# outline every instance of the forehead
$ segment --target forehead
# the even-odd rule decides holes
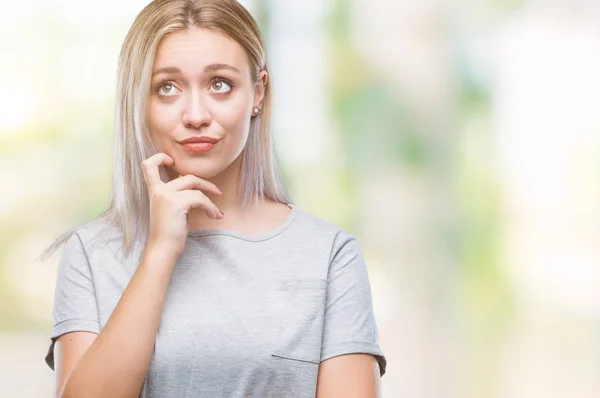
[[[171,33],[164,37],[159,44],[154,62],[153,69],[171,66],[179,67],[183,73],[203,70],[206,65],[217,64],[226,64],[236,67],[242,71],[249,70],[249,63],[247,55],[244,49],[238,42],[226,35],[214,30],[202,28],[192,27],[191,28]]]

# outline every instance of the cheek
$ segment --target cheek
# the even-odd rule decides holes
[[[250,116],[248,99],[242,98],[230,101],[226,101],[220,104],[215,108],[215,112],[213,115],[214,119],[226,130],[233,133],[244,133],[244,129],[246,129],[249,124]]]
[[[148,109],[148,122],[151,135],[155,141],[160,142],[168,138],[168,134],[176,127],[177,121],[177,114],[174,107],[169,107],[159,103],[155,100],[151,100]]]

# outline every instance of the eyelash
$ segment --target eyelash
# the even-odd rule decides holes
[[[222,93],[216,93],[214,94],[223,95],[227,95],[233,90],[234,86],[229,80],[222,78],[216,78],[211,81],[210,85],[212,86],[214,83],[218,82],[222,82],[227,84],[230,86],[230,90],[226,92]],[[169,80],[164,80],[159,83],[155,86],[154,91],[155,92],[161,97],[165,97],[166,98],[172,96],[170,95],[166,95],[160,94],[160,88],[164,85],[168,84],[174,86],[175,86],[174,82]]]

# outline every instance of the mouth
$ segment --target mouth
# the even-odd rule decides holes
[[[206,152],[213,148],[220,140],[215,138],[204,136],[198,137],[190,137],[181,141],[177,141],[182,147],[188,151],[193,153]]]
[[[181,144],[182,147],[188,151],[194,153],[206,152],[213,148],[216,144],[217,143],[203,142],[191,142],[189,143],[185,143]]]

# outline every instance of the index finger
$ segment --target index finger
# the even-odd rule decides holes
[[[163,183],[160,177],[159,166],[164,164],[168,165],[172,165],[174,162],[172,158],[164,153],[159,152],[146,159],[141,163],[144,176],[147,186],[152,190]]]

